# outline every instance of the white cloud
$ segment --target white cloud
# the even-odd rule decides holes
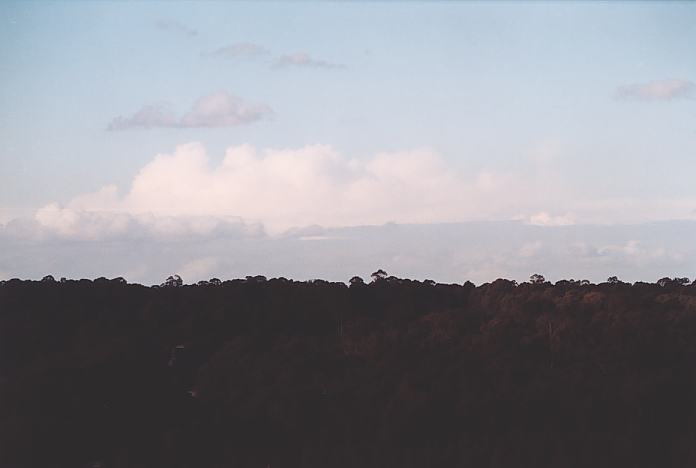
[[[642,100],[649,101],[667,101],[680,98],[686,98],[691,97],[696,89],[696,85],[692,82],[684,79],[666,79],[664,80],[658,80],[645,83],[639,83],[622,86],[618,88],[616,93],[617,97],[624,99]]]
[[[212,57],[228,59],[249,58],[267,54],[269,51],[261,45],[248,42],[240,42],[219,48],[212,52],[204,55]]]
[[[65,208],[54,202],[37,210],[34,219],[38,226],[28,224],[10,226],[10,230],[26,238],[38,238],[54,235],[61,237],[90,241],[114,239],[127,239],[150,238],[175,240],[196,237],[213,237],[217,236],[236,237],[252,237],[264,234],[263,228],[259,224],[247,223],[236,217],[207,215],[203,216],[180,214],[173,216],[164,211],[156,213],[131,212],[123,208],[123,203],[116,198],[104,197],[105,192],[111,191],[109,186],[96,193],[75,198]]]
[[[575,223],[571,215],[568,214],[560,216],[553,216],[546,212],[540,212],[529,217],[528,222],[529,224],[541,226],[566,226],[575,224]]]
[[[155,22],[155,26],[159,29],[163,31],[171,32],[177,34],[188,37],[193,37],[198,35],[197,31],[187,26],[182,23],[175,20],[161,19]]]
[[[107,130],[113,131],[134,129],[167,128],[233,127],[254,122],[270,116],[274,113],[268,105],[247,103],[239,98],[222,91],[201,97],[197,100],[189,111],[179,118],[165,106],[158,104],[145,106],[134,114],[128,117],[117,117],[107,126]]]
[[[97,192],[78,195],[63,206],[52,202],[36,212],[35,221],[44,229],[61,236],[89,239],[148,236],[164,237],[259,232],[261,226],[276,234],[295,227],[318,225],[327,227],[340,226],[377,225],[392,221],[398,223],[426,223],[516,219],[535,226],[564,226],[587,223],[625,223],[690,218],[696,200],[584,200],[555,179],[546,184],[550,177],[547,167],[516,175],[488,170],[467,174],[451,163],[447,164],[437,153],[426,149],[377,154],[366,159],[350,159],[329,145],[310,145],[295,149],[257,149],[249,144],[229,148],[220,163],[212,165],[201,143],[180,145],[172,154],[160,154],[139,170],[123,194],[114,186],[106,186]],[[304,236],[325,235],[305,231]],[[536,213],[517,217],[514,213]]]
[[[328,145],[311,145],[296,149],[259,151],[248,145],[229,148],[220,164],[211,167],[203,145],[193,143],[178,147],[174,153],[158,155],[137,173],[128,192],[119,197],[116,186],[106,186],[98,192],[77,196],[64,206],[49,204],[37,212],[36,221],[63,235],[80,235],[90,238],[109,233],[122,233],[131,230],[130,223],[144,224],[143,216],[154,216],[156,220],[183,217],[223,219],[229,217],[263,223],[275,232],[293,227],[316,224],[325,226],[379,224],[386,221],[423,222],[464,219],[478,212],[483,199],[505,188],[496,185],[497,178],[489,174],[467,182],[463,175],[445,166],[441,158],[432,151],[422,150],[378,154],[367,160],[347,159]],[[496,203],[491,200],[485,208],[494,211]]]
[[[295,53],[281,55],[275,62],[275,67],[304,67],[313,68],[336,69],[345,68],[345,65],[329,62],[328,61],[311,57],[307,52],[297,52]]]

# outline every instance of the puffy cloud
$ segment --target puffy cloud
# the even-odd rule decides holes
[[[196,142],[180,146],[171,154],[159,154],[136,174],[127,193],[120,196],[115,186],[107,186],[96,192],[77,196],[64,206],[49,204],[36,212],[36,221],[62,235],[92,238],[127,233],[135,224],[156,231],[164,219],[192,218],[197,219],[241,219],[264,225],[277,232],[293,227],[317,224],[326,226],[378,224],[388,221],[409,222],[433,222],[465,219],[479,212],[485,198],[505,189],[496,182],[498,178],[488,174],[466,180],[464,175],[446,166],[439,155],[427,149],[392,153],[381,153],[364,160],[346,158],[328,145],[310,145],[303,148],[259,151],[248,144],[229,148],[220,164],[212,166],[204,147]],[[494,211],[496,203],[490,199],[485,209]]]
[[[658,80],[645,83],[639,83],[621,86],[616,90],[616,96],[622,99],[626,99],[652,101],[667,101],[680,98],[687,98],[693,95],[694,90],[696,90],[696,86],[693,82],[683,79],[666,79],[664,80]]]
[[[179,214],[175,216],[169,215],[165,212],[151,213],[140,213],[130,212],[123,209],[109,209],[122,206],[121,202],[115,199],[109,201],[102,197],[104,189],[91,196],[76,197],[66,208],[53,202],[36,211],[33,221],[22,219],[14,220],[7,225],[6,233],[14,237],[38,240],[45,240],[53,237],[74,239],[86,241],[97,241],[113,239],[125,240],[144,239],[166,239],[171,240],[207,237],[225,237],[229,238],[256,237],[264,235],[263,227],[258,224],[248,223],[236,217],[207,215],[203,216]],[[100,205],[99,199],[106,203]]]
[[[155,22],[155,26],[159,29],[163,31],[171,32],[176,34],[188,37],[193,37],[198,35],[197,31],[185,25],[180,22],[173,20],[165,19],[161,19]]]
[[[244,101],[223,91],[219,91],[202,97],[197,100],[189,111],[179,118],[171,111],[161,104],[147,105],[129,117],[117,117],[107,126],[107,130],[113,131],[135,129],[146,129],[158,127],[169,128],[231,127],[251,123],[270,116],[274,113],[269,106],[261,104],[251,104]]]
[[[345,68],[345,65],[329,62],[324,60],[311,57],[307,52],[297,52],[295,53],[281,55],[275,62],[275,67],[304,67],[313,68],[336,69]]]
[[[240,42],[219,48],[212,52],[204,55],[206,55],[211,57],[229,59],[249,58],[267,54],[269,50],[258,44],[247,42]]]
[[[129,187],[121,195],[116,186],[106,186],[96,192],[77,196],[64,205],[49,204],[36,213],[35,219],[42,227],[60,235],[92,239],[112,236],[147,235],[205,235],[241,225],[261,226],[276,234],[295,227],[379,225],[387,222],[408,223],[427,223],[517,219],[534,226],[564,226],[587,223],[627,223],[690,218],[696,200],[584,200],[561,183],[545,185],[549,177],[547,168],[535,169],[520,174],[502,173],[488,170],[467,174],[451,163],[447,164],[437,153],[426,149],[377,154],[369,158],[355,159],[346,157],[329,145],[310,145],[294,149],[257,149],[249,144],[228,148],[220,163],[212,164],[203,146],[197,142],[178,146],[172,154],[159,154],[135,175]],[[202,106],[199,121],[217,113]],[[534,213],[521,216],[515,213]],[[310,236],[323,234],[305,233]]]

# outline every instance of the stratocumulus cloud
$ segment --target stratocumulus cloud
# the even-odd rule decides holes
[[[617,89],[616,94],[618,98],[630,100],[657,101],[668,101],[681,98],[687,98],[693,96],[696,86],[693,82],[683,79],[666,79],[664,80],[658,80],[645,83],[638,83],[621,86]]]
[[[161,104],[147,105],[130,116],[119,116],[113,119],[107,126],[107,130],[113,131],[137,129],[164,128],[203,128],[232,127],[251,123],[272,116],[273,112],[269,105],[249,103],[224,91],[220,91],[199,98],[188,112],[179,117],[165,106]]]
[[[696,223],[687,221],[625,226],[536,226],[520,222],[477,222],[458,224],[403,225],[399,224],[331,229],[315,227],[294,230],[281,236],[271,236],[249,229],[250,225],[230,225],[226,231],[173,236],[150,232],[132,233],[124,242],[120,236],[107,238],[63,237],[31,220],[15,220],[0,229],[0,243],[7,248],[0,249],[0,280],[15,277],[39,279],[47,274],[77,278],[118,277],[149,284],[159,284],[170,274],[179,273],[187,283],[214,277],[225,279],[260,274],[270,277],[283,276],[298,279],[323,278],[342,282],[357,274],[366,278],[377,268],[383,268],[395,276],[460,283],[468,279],[478,283],[504,277],[525,281],[533,272],[541,273],[553,281],[563,278],[588,279],[601,282],[613,274],[626,281],[653,280],[669,275],[692,276],[696,253],[692,240],[696,228]],[[169,218],[168,222],[178,223],[180,218]]]

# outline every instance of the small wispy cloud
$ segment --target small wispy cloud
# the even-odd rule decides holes
[[[188,37],[193,37],[198,35],[198,31],[187,26],[175,20],[165,19],[161,19],[155,22],[155,26],[160,30],[170,32]]]
[[[199,98],[190,111],[185,114],[181,119],[179,126],[191,128],[196,127],[227,127],[240,125],[250,123],[272,115],[272,111],[269,106],[262,104],[252,104],[244,101],[223,91]]]
[[[311,57],[307,52],[297,52],[295,53],[282,55],[276,59],[273,66],[280,68],[291,67],[321,68],[326,69],[337,69],[346,68],[346,65],[329,62],[321,59]]]
[[[268,54],[269,52],[266,48],[258,44],[249,42],[240,42],[221,47],[211,52],[203,54],[203,55],[216,58],[228,59],[251,58]]]
[[[273,110],[265,104],[256,104],[248,103],[243,100],[224,91],[220,91],[202,97],[197,100],[189,111],[179,118],[163,104],[146,105],[132,115],[127,117],[119,116],[113,119],[106,128],[110,131],[115,131],[137,129],[165,128],[203,128],[232,127],[251,123],[273,115]]]
[[[132,115],[128,117],[119,116],[113,119],[106,128],[111,131],[124,130],[137,128],[146,129],[158,127],[174,127],[178,125],[178,120],[175,114],[164,104],[150,104],[144,106]]]
[[[616,96],[621,99],[651,101],[668,101],[683,98],[688,98],[692,96],[696,90],[696,85],[691,81],[683,79],[667,79],[651,81],[646,83],[638,83],[621,86],[616,90]]]

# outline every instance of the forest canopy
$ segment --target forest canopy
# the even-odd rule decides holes
[[[216,278],[188,286],[175,274],[153,288],[128,283],[123,279],[70,280],[4,281],[0,285],[0,466],[15,467],[413,467],[620,467],[695,466],[696,462],[696,285],[685,278],[663,278],[654,283],[625,283],[614,277],[599,285],[573,279],[552,284],[537,274],[523,284],[501,279],[480,286],[399,279],[379,269],[367,280],[353,276],[348,284],[316,280],[303,282],[258,276],[222,281]]]

